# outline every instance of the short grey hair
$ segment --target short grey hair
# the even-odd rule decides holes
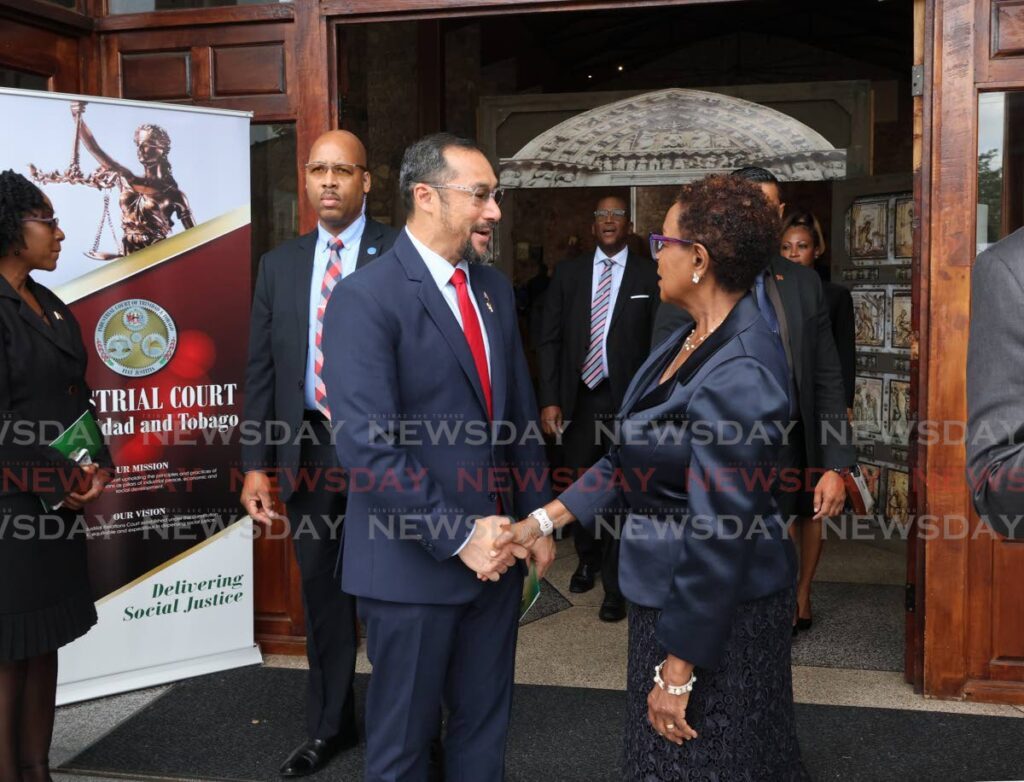
[[[414,209],[413,189],[416,183],[445,183],[451,180],[454,175],[443,154],[449,147],[484,152],[475,141],[446,132],[427,135],[412,144],[404,152],[400,172],[399,185],[403,203],[407,212],[411,213]]]

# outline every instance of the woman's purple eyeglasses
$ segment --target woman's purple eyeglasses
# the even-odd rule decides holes
[[[650,249],[652,258],[656,258],[666,244],[670,244],[691,245],[697,243],[693,240],[670,237],[652,233],[649,236]]]

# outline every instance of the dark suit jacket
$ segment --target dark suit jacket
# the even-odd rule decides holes
[[[783,312],[777,314],[784,331],[798,396],[800,421],[804,424],[807,466],[813,468],[851,467],[856,461],[856,453],[851,443],[852,437],[847,417],[843,382],[838,354],[832,334],[831,322],[820,279],[816,272],[775,255],[769,264],[770,277],[781,303]],[[653,343],[657,344],[681,325],[691,321],[689,314],[665,302],[658,310]]]
[[[972,271],[971,314],[967,364],[967,477],[976,511],[996,530],[1015,539],[1024,539],[1024,522],[1019,521],[1024,512],[1024,379],[1021,374],[1024,363],[1024,293],[1024,228],[1003,239],[978,256]]]
[[[847,287],[831,282],[824,282],[823,290],[829,313],[833,337],[836,345],[844,387],[846,406],[852,408],[855,389],[856,361],[855,325],[852,295]]]
[[[589,346],[594,255],[590,253],[557,264],[543,303],[542,330],[538,347],[540,368],[539,398],[540,406],[559,405],[566,420],[571,419],[580,382],[582,365]],[[655,262],[630,252],[608,327],[607,347],[610,389],[616,408],[620,403],[630,380],[647,355],[660,297]]]
[[[252,307],[243,419],[249,427],[243,438],[242,457],[244,470],[279,470],[282,502],[291,496],[299,461],[300,443],[296,436],[302,423],[305,406],[304,388],[308,345],[309,303],[315,245],[319,233],[315,230],[274,248],[261,258]],[[367,218],[360,243],[357,270],[386,252],[394,242],[398,230]],[[268,427],[269,422],[281,422],[280,431]]]
[[[28,284],[52,323],[48,327],[4,278],[0,275],[0,462],[18,478],[30,481],[31,492],[21,492],[16,480],[0,482],[0,496],[24,495],[17,505],[19,512],[41,512],[40,502],[28,495],[34,494],[53,506],[71,490],[82,490],[82,474],[75,463],[47,445],[84,412],[91,409],[91,392],[85,381],[87,355],[78,323],[70,309],[46,287],[30,279]],[[111,466],[109,454],[105,448],[96,460],[107,467]]]
[[[658,642],[674,655],[703,667],[715,667],[728,640],[736,604],[787,589],[795,582],[795,554],[772,495],[773,467],[778,462],[783,425],[789,421],[789,370],[750,293],[686,361],[675,377],[652,389],[653,384],[678,352],[689,324],[678,329],[656,348],[633,379],[617,417],[623,433],[621,442],[559,497],[583,524],[593,526],[599,513],[627,513],[620,545],[619,578],[623,594],[633,603],[662,610],[657,629]],[[716,427],[728,421],[720,436]]]
[[[495,514],[499,500],[504,513],[521,518],[550,499],[544,450],[535,430],[537,407],[519,334],[513,290],[507,278],[494,267],[471,265],[470,281],[489,340],[494,429],[489,425],[482,388],[464,333],[407,233],[401,232],[390,253],[337,286],[325,312],[324,376],[332,417],[344,422],[337,435],[338,461],[354,473],[357,469],[374,478],[350,485],[343,541],[342,589],[348,594],[401,603],[462,604],[472,601],[486,585],[454,555],[470,533],[476,517]],[[358,332],[358,341],[343,337]]]

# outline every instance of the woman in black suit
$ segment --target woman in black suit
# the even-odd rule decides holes
[[[812,624],[811,601],[812,584],[823,546],[822,519],[814,520],[813,501],[803,504],[804,510],[798,514],[798,523],[792,528],[797,533],[800,546],[800,573],[797,589],[797,614],[793,632],[810,629]],[[853,302],[850,291],[843,286],[824,281],[823,287],[831,321],[832,332],[839,356],[848,416],[851,416],[855,383],[855,347]],[[796,211],[784,220],[780,254],[789,260],[812,269],[825,252],[826,246],[820,223],[812,212]]]
[[[54,722],[58,648],[83,635],[97,620],[87,573],[85,537],[75,515],[100,494],[109,478],[105,453],[97,464],[80,466],[45,444],[90,407],[90,392],[85,382],[86,354],[77,322],[69,309],[49,290],[32,279],[31,272],[54,270],[64,237],[48,199],[35,185],[13,171],[0,172],[0,457],[4,468],[0,491],[0,659],[0,781],[37,782],[49,780],[48,754]],[[51,508],[61,503],[60,510],[44,511],[44,505]]]
[[[592,528],[601,517],[624,515],[619,560],[621,589],[631,603],[629,617],[628,709],[623,777],[641,782],[720,779],[757,781],[806,779],[795,731],[790,668],[791,621],[794,607],[795,554],[772,494],[785,425],[790,421],[789,371],[782,345],[765,320],[752,290],[777,246],[778,219],[757,186],[735,177],[712,176],[684,187],[664,220],[663,235],[651,236],[662,299],[686,310],[695,318],[657,346],[633,379],[617,416],[622,436],[606,455],[564,493],[497,538],[496,549],[513,542],[526,546],[575,519]]]

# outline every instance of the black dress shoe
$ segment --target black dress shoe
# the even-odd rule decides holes
[[[313,774],[325,767],[338,752],[356,746],[358,742],[357,734],[353,731],[328,740],[320,739],[312,739],[308,740],[294,750],[278,771],[282,777],[300,777]]]
[[[620,621],[626,617],[626,605],[624,599],[620,596],[606,595],[599,610],[599,620],[606,622],[616,622]]]
[[[595,581],[595,573],[599,569],[588,563],[580,562],[571,578],[569,588],[571,593],[584,593],[589,591],[594,587]]]

